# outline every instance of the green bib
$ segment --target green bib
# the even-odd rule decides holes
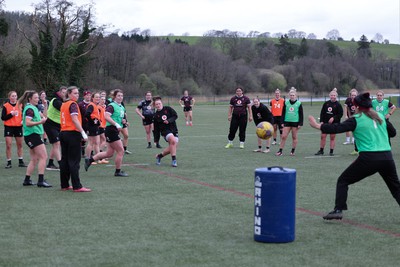
[[[299,101],[297,101],[293,104],[292,105],[288,99],[286,102],[285,100],[285,116],[284,121],[289,122],[299,122],[299,108],[301,104],[301,102]]]
[[[378,114],[383,121],[381,125],[364,114],[360,113],[353,116],[356,120],[357,124],[356,128],[353,132],[356,142],[357,147],[360,152],[369,152],[390,151],[391,149],[388,136],[386,122],[383,115],[379,113]]]
[[[384,99],[380,102],[379,102],[375,99],[373,100],[372,101],[372,106],[375,111],[384,115],[384,116],[388,114],[389,110],[389,100],[385,99]]]
[[[24,136],[28,136],[35,133],[40,135],[44,133],[43,125],[41,124],[29,127],[26,124],[26,113],[27,109],[32,109],[34,112],[34,116],[32,119],[32,121],[37,122],[41,120],[40,113],[36,106],[29,104],[28,104],[24,107],[23,114],[23,134]]]
[[[53,121],[59,124],[61,123],[60,116],[60,111],[56,109],[53,105],[53,103],[56,98],[54,98],[50,101],[49,106],[47,112],[47,117]]]
[[[122,119],[124,118],[125,112],[125,108],[121,105],[116,104],[118,103],[112,102],[108,105],[111,105],[112,106],[114,110],[113,114],[111,114],[111,118],[117,123],[122,126]],[[107,120],[106,126],[110,126],[111,125]]]

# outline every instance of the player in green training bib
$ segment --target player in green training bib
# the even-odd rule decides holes
[[[349,185],[356,183],[367,177],[376,173],[380,174],[396,201],[400,206],[400,183],[398,177],[394,160],[391,151],[391,147],[389,141],[389,137],[395,137],[396,131],[391,123],[385,119],[383,115],[373,110],[369,92],[354,97],[354,102],[356,109],[356,114],[342,123],[334,124],[320,124],[316,122],[314,117],[309,116],[310,125],[324,133],[342,133],[348,131],[352,131],[356,140],[359,153],[358,157],[338,178],[336,189],[336,197],[334,210],[322,217],[327,220],[338,219],[343,219],[342,211],[347,209],[347,203],[348,189]]]
[[[280,146],[279,150],[275,155],[280,157],[283,153],[283,149],[285,145],[288,136],[291,131],[292,133],[292,148],[290,153],[291,157],[295,155],[295,151],[298,141],[298,131],[303,124],[303,110],[301,102],[297,100],[297,94],[296,90],[293,86],[289,92],[289,100],[285,101],[282,113],[283,119],[283,130],[281,138]]]

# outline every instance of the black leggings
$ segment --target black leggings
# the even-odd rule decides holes
[[[395,163],[390,154],[390,158],[384,158],[383,160],[369,159],[362,154],[364,153],[360,153],[360,156],[343,172],[338,179],[337,183],[336,192],[335,209],[343,210],[347,210],[348,186],[357,182],[378,172],[381,176],[385,182],[392,195],[400,206],[400,183],[397,174]]]

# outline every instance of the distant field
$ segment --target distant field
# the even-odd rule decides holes
[[[389,45],[373,43],[371,45],[372,51],[380,52],[388,56],[388,58],[395,59],[400,59],[400,45],[396,44],[387,44]],[[197,44],[202,37],[200,36],[168,36],[171,42],[176,39],[180,39],[192,45]],[[358,45],[356,40],[355,42],[349,41],[330,41],[339,47],[344,50],[353,49],[357,49]],[[269,38],[265,40],[271,40],[278,43],[279,38]],[[301,39],[291,39],[292,42],[296,43],[300,43]],[[161,38],[167,38],[167,36],[161,36]],[[308,40],[309,42],[313,42],[315,40]],[[262,39],[254,39],[255,41]]]
[[[356,158],[348,154],[353,150],[352,146],[341,145],[345,139],[344,135],[338,135],[334,157],[325,156],[319,157],[313,156],[319,147],[320,134],[306,123],[299,133],[299,143],[294,157],[288,155],[292,140],[288,141],[282,157],[275,157],[278,146],[273,146],[269,154],[251,152],[256,146],[255,123],[248,123],[246,149],[239,149],[237,136],[232,149],[225,149],[229,124],[227,120],[228,105],[208,105],[194,106],[194,127],[185,127],[182,109],[174,104],[179,116],[178,123],[180,140],[177,157],[178,168],[170,167],[170,157],[162,158],[162,166],[156,166],[154,156],[161,151],[155,148],[146,149],[145,131],[134,111],[134,105],[128,105],[128,117],[131,122],[129,148],[134,154],[125,156],[123,170],[129,173],[129,177],[113,177],[114,165],[95,165],[85,172],[82,163],[80,172],[83,185],[93,189],[91,193],[60,192],[59,187],[59,173],[52,171],[46,171],[46,178],[55,187],[48,189],[22,187],[25,168],[2,169],[3,174],[0,179],[1,209],[0,234],[0,266],[169,266],[173,267],[200,266],[284,266],[398,266],[400,258],[397,245],[400,241],[400,209],[378,174],[350,187],[348,200],[349,208],[343,221],[326,222],[320,217],[333,208],[337,176]],[[297,173],[296,212],[296,237],[294,242],[284,244],[262,243],[253,240],[254,215],[254,170],[259,167],[280,166],[295,169]],[[392,146],[398,170],[400,166],[400,137],[392,138]],[[304,103],[305,116],[319,114],[321,106]],[[396,112],[390,119],[400,131],[400,112]],[[5,164],[4,139],[0,144],[0,163]],[[27,148],[24,143],[25,158],[28,162]],[[15,167],[17,161],[14,150],[13,161]]]

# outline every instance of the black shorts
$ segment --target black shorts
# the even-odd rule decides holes
[[[143,126],[151,125],[153,122],[153,118],[151,117],[144,117],[146,118],[142,119]]]
[[[284,122],[284,127],[298,127],[299,126],[299,122]]]
[[[279,129],[283,128],[282,127],[282,116],[273,116],[274,122],[274,124],[278,125]]]
[[[118,129],[114,126],[107,126],[105,129],[106,142],[111,143],[122,139],[119,137],[119,133]]]
[[[99,129],[98,125],[89,125],[88,128],[88,136],[95,136],[99,135]]]
[[[27,145],[30,149],[32,149],[42,144],[43,144],[43,142],[40,135],[35,133],[31,134],[27,136],[24,136],[24,140]]]
[[[192,110],[192,107],[191,106],[187,107],[185,106],[183,109],[184,112],[188,112]]]
[[[21,126],[4,126],[4,137],[22,137],[23,135],[23,127]]]
[[[52,144],[60,141],[59,136],[60,130],[61,132],[61,127],[56,126],[52,124],[46,123],[44,123],[43,126],[50,144]]]
[[[103,134],[104,132],[105,134],[105,128],[101,127],[99,127],[99,135]]]

